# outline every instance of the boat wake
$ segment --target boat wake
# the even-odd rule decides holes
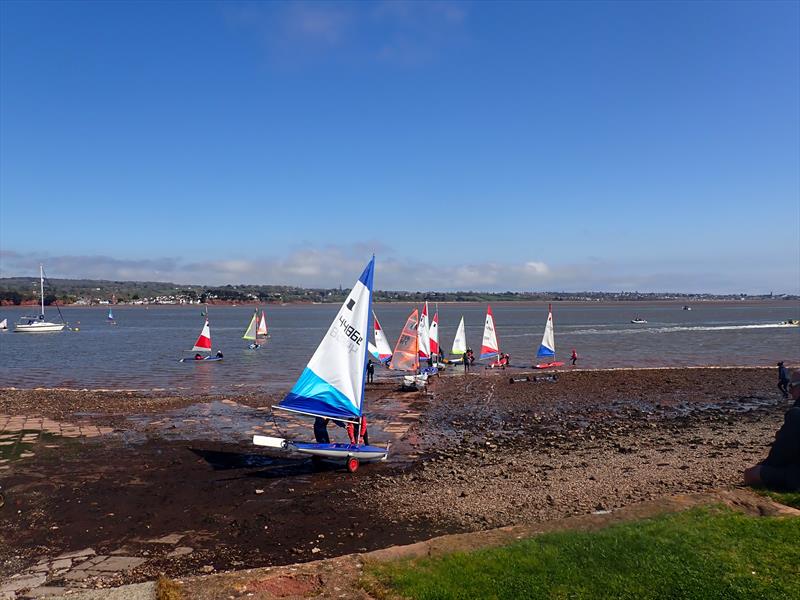
[[[796,326],[790,324],[776,323],[769,323],[767,324],[725,325],[691,326],[674,326],[639,328],[615,329],[599,329],[593,328],[589,329],[577,330],[570,332],[571,335],[589,335],[650,334],[695,331],[714,331],[737,330],[760,329],[785,328],[796,328]]]

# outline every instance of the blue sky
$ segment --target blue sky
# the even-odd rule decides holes
[[[163,2],[2,2],[0,10],[0,276],[29,275],[43,259],[51,276],[170,280],[188,283],[291,283],[303,285],[350,285],[372,253],[377,253],[376,286],[383,289],[610,290],[800,293],[800,5],[795,2],[540,3],[402,2],[315,3]]]

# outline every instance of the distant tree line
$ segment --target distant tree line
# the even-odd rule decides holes
[[[134,301],[162,301],[166,298],[179,298],[186,302],[281,303],[301,302],[334,303],[344,301],[350,288],[302,288],[294,286],[262,285],[237,285],[213,286],[180,285],[167,282],[146,282],[54,279],[47,282],[45,305],[54,302],[69,304],[78,301],[115,301],[123,303]],[[687,302],[699,300],[728,299],[773,299],[772,294],[757,295],[737,294],[724,295],[710,294],[631,292],[481,292],[473,291],[439,292],[416,292],[397,290],[375,290],[374,300],[380,302],[474,302],[501,301],[639,301],[674,300]],[[0,303],[16,305],[39,301],[38,281],[27,278],[0,278]],[[800,299],[796,296],[782,295],[783,299]]]

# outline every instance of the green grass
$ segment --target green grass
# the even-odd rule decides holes
[[[800,509],[800,492],[788,492],[782,493],[764,489],[755,489],[755,491],[774,500],[775,501],[784,505]]]
[[[685,599],[734,598],[775,599],[800,598],[800,519],[788,518],[752,517],[721,508],[692,510],[667,516],[614,526],[595,532],[566,532],[546,534],[504,547],[432,558],[369,565],[364,580],[370,591],[382,597],[402,596],[421,599],[470,598],[518,599],[525,598],[626,598],[633,599],[656,598]]]

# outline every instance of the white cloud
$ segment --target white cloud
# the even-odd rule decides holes
[[[578,263],[554,265],[534,258],[509,262],[429,262],[406,258],[392,249],[377,242],[340,246],[333,245],[290,249],[283,257],[268,256],[251,259],[234,258],[210,261],[193,261],[175,257],[148,259],[121,259],[108,256],[29,254],[6,250],[0,252],[0,277],[35,276],[40,262],[44,262],[48,277],[151,281],[168,281],[183,284],[215,285],[234,284],[269,284],[311,287],[349,287],[359,275],[373,252],[377,254],[375,287],[382,290],[441,291],[661,291],[728,293],[798,293],[797,284],[782,287],[768,283],[772,279],[783,280],[780,274],[772,273],[762,283],[758,272],[744,273],[738,263],[733,270],[703,264],[685,265],[682,269],[667,265],[623,264],[595,259],[583,264]]]

